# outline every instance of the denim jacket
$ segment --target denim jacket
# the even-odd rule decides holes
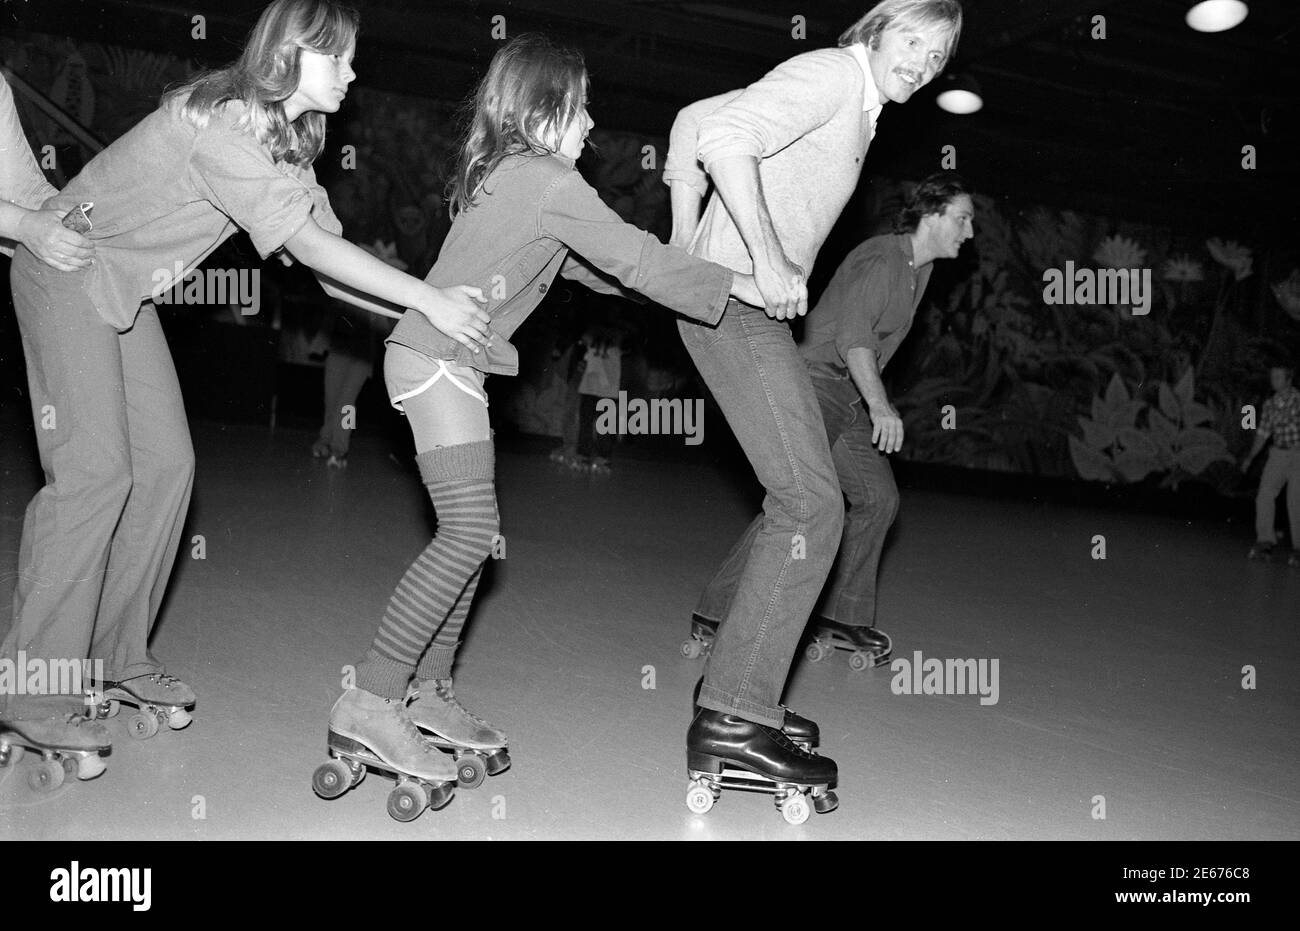
[[[558,273],[605,293],[624,294],[618,283],[691,318],[713,325],[722,317],[734,279],[732,271],[666,244],[623,220],[605,204],[574,168],[573,160],[557,155],[527,156],[515,155],[506,157],[488,177],[474,205],[456,216],[437,261],[424,280],[437,287],[468,285],[481,287],[491,317],[492,345],[476,354],[434,327],[420,311],[408,310],[385,342],[404,345],[438,360],[454,361],[492,374],[517,374],[518,352],[508,339],[541,301]]]

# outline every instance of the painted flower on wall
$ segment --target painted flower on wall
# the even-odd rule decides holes
[[[1278,302],[1294,320],[1300,321],[1300,269],[1293,269],[1291,275],[1286,279],[1272,285],[1272,291]]]
[[[373,255],[391,266],[403,271],[408,269],[407,263],[398,256],[396,243],[375,240],[372,244],[359,246],[365,251]]]
[[[1236,281],[1241,281],[1252,274],[1253,259],[1251,250],[1233,241],[1223,241],[1216,237],[1207,241],[1206,246],[1211,255],[1216,261],[1233,273]]]
[[[1147,252],[1139,246],[1137,242],[1119,234],[1103,239],[1093,257],[1102,267],[1117,269],[1129,269],[1142,267],[1146,259]]]
[[[1204,280],[1204,273],[1201,263],[1186,255],[1167,259],[1163,269],[1163,278],[1168,281],[1179,283],[1190,283]]]

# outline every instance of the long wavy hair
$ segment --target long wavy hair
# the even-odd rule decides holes
[[[315,160],[324,145],[326,115],[318,111],[307,111],[291,122],[287,118],[284,105],[297,89],[301,74],[300,51],[306,49],[323,54],[341,54],[354,45],[360,23],[356,11],[334,0],[276,0],[265,9],[251,31],[239,59],[225,68],[204,72],[163,94],[163,105],[179,106],[184,117],[202,129],[216,110],[232,101],[247,105],[235,126],[241,130],[251,130],[257,139],[268,146],[274,159],[305,167]]]
[[[452,217],[473,205],[488,176],[505,157],[516,154],[547,155],[556,151],[550,141],[563,133],[582,107],[588,84],[585,62],[579,52],[558,46],[542,35],[521,33],[496,52],[486,74],[464,108],[462,119],[465,125],[456,168],[448,184],[447,193]]]

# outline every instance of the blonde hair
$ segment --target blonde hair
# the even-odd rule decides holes
[[[907,29],[946,26],[951,30],[945,54],[947,59],[951,59],[956,49],[962,28],[963,18],[962,10],[958,0],[882,0],[840,35],[838,45],[843,48],[858,42],[874,49],[882,31],[892,26]]]
[[[547,155],[555,152],[547,138],[564,132],[583,105],[588,83],[584,60],[579,52],[558,46],[542,35],[520,34],[496,52],[486,74],[467,103],[464,132],[455,171],[447,187],[452,217],[473,205],[490,173],[510,154]]]
[[[226,68],[205,72],[163,94],[163,106],[180,106],[181,114],[196,126],[204,127],[213,113],[228,102],[241,102],[247,107],[235,125],[239,130],[251,130],[257,139],[269,147],[273,159],[305,167],[318,157],[325,141],[325,114],[309,110],[290,123],[284,105],[297,89],[301,76],[300,51],[305,49],[324,54],[340,54],[354,46],[358,29],[358,15],[353,9],[333,0],[276,0],[264,10],[249,35],[240,58]]]

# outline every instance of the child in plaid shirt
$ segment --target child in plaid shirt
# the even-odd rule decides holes
[[[1276,498],[1286,486],[1292,552],[1288,562],[1291,567],[1300,567],[1300,390],[1293,385],[1294,368],[1280,365],[1270,368],[1270,379],[1274,394],[1264,404],[1255,441],[1241,468],[1244,473],[1271,437],[1272,446],[1261,477],[1255,504],[1256,518],[1256,542],[1249,552],[1250,558],[1269,558],[1276,546],[1276,536],[1274,527]]]

